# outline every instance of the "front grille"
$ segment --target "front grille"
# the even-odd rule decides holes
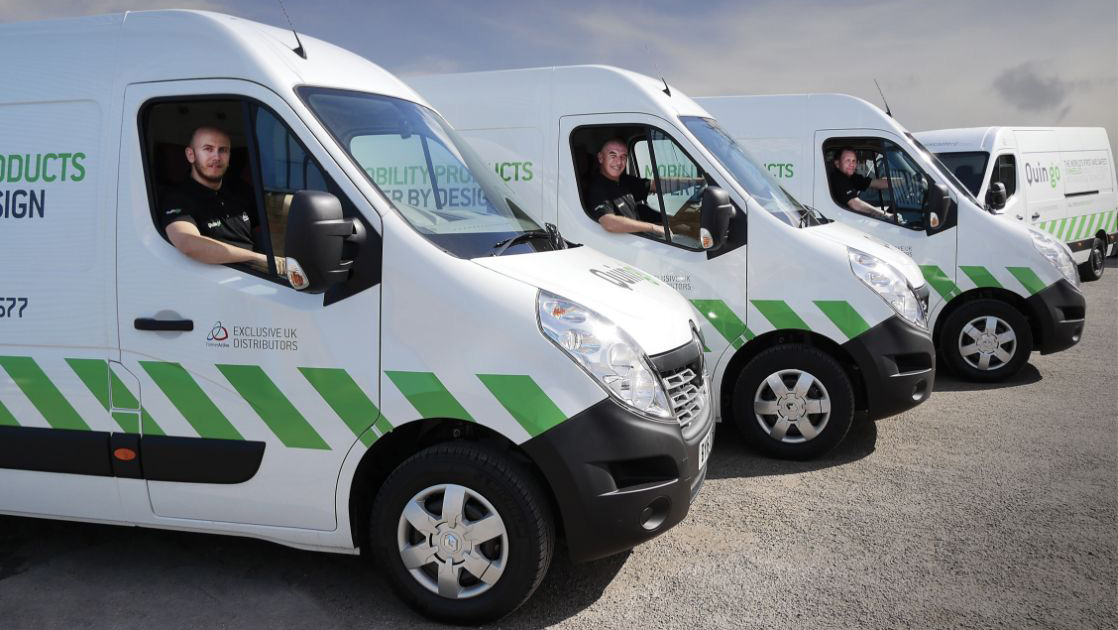
[[[664,378],[664,382],[670,403],[681,427],[685,429],[694,421],[703,415],[706,405],[707,396],[702,377],[689,368],[684,368],[683,370]]]

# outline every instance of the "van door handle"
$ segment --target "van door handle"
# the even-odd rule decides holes
[[[139,330],[160,331],[179,331],[188,332],[194,329],[193,321],[189,319],[166,319],[144,318],[136,318],[134,321],[134,327]]]
[[[1031,218],[1034,220],[1038,219],[1041,216],[1039,212],[1037,212],[1033,214],[1032,213]]]

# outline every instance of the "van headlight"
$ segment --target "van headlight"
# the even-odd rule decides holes
[[[537,298],[538,321],[542,332],[604,387],[608,393],[625,406],[654,420],[675,421],[661,381],[643,349],[623,330],[604,317],[581,305],[541,290]]]
[[[927,315],[922,304],[902,273],[885,261],[867,253],[848,247],[848,256],[852,272],[867,286],[880,296],[904,319],[922,328],[928,328]]]
[[[1067,281],[1078,288],[1080,283],[1075,263],[1067,246],[1047,233],[1033,229],[1028,229],[1029,234],[1032,238],[1033,244],[1039,253],[1057,268]]]

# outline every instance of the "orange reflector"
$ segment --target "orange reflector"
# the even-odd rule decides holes
[[[127,448],[118,448],[113,451],[114,458],[123,461],[131,461],[133,460],[138,456],[134,450]]]

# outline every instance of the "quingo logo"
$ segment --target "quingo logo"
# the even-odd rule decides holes
[[[637,270],[630,266],[620,267],[613,267],[609,265],[604,265],[602,269],[591,268],[589,272],[597,277],[626,290],[631,290],[630,286],[642,281],[648,281],[654,284],[658,284],[652,277]]]
[[[1061,178],[1060,168],[1055,165],[1049,167],[1045,167],[1038,163],[1034,165],[1026,162],[1025,167],[1026,180],[1029,185],[1036,183],[1049,183],[1051,188],[1055,189]]]
[[[216,321],[205,341],[210,342],[222,342],[227,340],[229,336],[228,330],[222,325],[221,321]]]

